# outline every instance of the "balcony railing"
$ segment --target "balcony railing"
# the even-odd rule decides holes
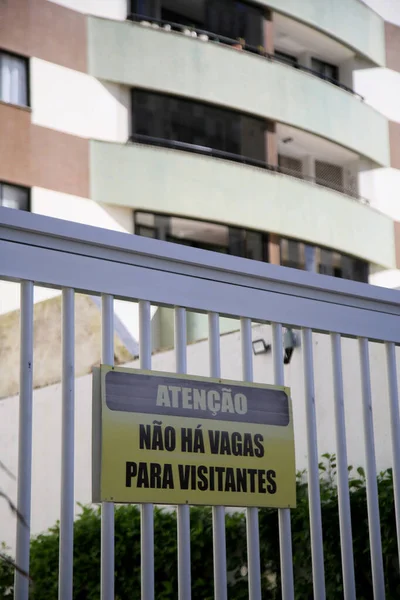
[[[273,165],[261,160],[220,150],[205,146],[161,138],[135,133],[129,137],[129,142],[174,149],[213,157],[240,163],[270,171],[271,172],[297,178],[322,187],[328,188],[343,194],[365,205],[370,205],[370,201],[358,195],[356,191],[345,186],[338,182],[328,180],[318,177],[314,177],[306,175],[299,171],[276,165]]]
[[[287,66],[310,74],[334,85],[353,95],[364,102],[364,97],[359,94],[349,87],[335,79],[330,78],[312,69],[299,64],[292,64],[284,60],[277,55],[268,53],[262,46],[257,47],[248,44],[243,40],[231,38],[213,33],[209,31],[200,29],[182,24],[168,21],[134,13],[129,13],[127,19],[141,24],[141,25],[167,31],[179,32],[190,37],[196,38],[204,42],[211,41],[209,42],[220,43],[252,53],[274,62],[278,62]]]

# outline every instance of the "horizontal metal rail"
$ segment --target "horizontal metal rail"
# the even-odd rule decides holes
[[[346,336],[363,336],[373,340],[400,343],[400,329],[397,324],[400,313],[400,292],[259,262],[186,247],[184,253],[181,246],[164,242],[64,221],[0,207],[0,278],[16,281],[30,279],[40,285],[58,288],[70,287],[79,292],[98,294],[110,294],[119,299],[146,300],[165,306],[185,305],[187,309],[202,312],[217,312],[223,316],[248,317],[255,321],[272,321],[295,327],[309,327],[316,331],[336,332]],[[137,282],[141,282],[139,298]],[[204,284],[206,279],[208,283],[206,294]]]

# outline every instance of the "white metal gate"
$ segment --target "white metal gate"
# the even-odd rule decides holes
[[[395,346],[400,343],[400,292],[335,279],[227,256],[217,255],[189,248],[0,208],[0,279],[21,282],[21,328],[18,507],[26,521],[30,523],[32,436],[33,293],[34,284],[62,289],[62,474],[60,542],[59,599],[72,599],[73,572],[74,464],[74,292],[80,292],[102,296],[102,363],[113,364],[113,298],[139,301],[140,321],[140,367],[151,369],[151,304],[175,307],[175,351],[177,372],[186,372],[186,309],[208,313],[210,377],[220,377],[219,315],[241,318],[242,379],[253,380],[251,323],[272,323],[275,384],[283,384],[282,324],[301,328],[305,387],[312,566],[315,600],[326,598],[318,463],[312,339],[312,331],[330,333],[333,364],[338,491],[344,595],[346,599],[356,599],[345,430],[341,348],[341,336],[358,338],[362,380],[363,428],[366,452],[367,497],[374,598],[382,600],[385,596],[373,426],[369,355],[369,340],[385,343],[389,391],[397,536],[399,542],[400,431]],[[102,505],[101,568],[101,599],[114,599],[114,505],[107,503]],[[154,600],[154,551],[153,506],[148,503],[141,508],[142,600]],[[213,526],[215,599],[227,600],[227,579],[224,507],[213,507]],[[189,600],[191,596],[189,506],[178,506],[178,565],[179,599]],[[249,599],[261,600],[261,573],[257,508],[247,510],[247,538]],[[285,600],[294,599],[290,511],[282,508],[279,518],[282,595]],[[16,560],[21,569],[29,571],[30,529],[18,522]],[[23,575],[16,573],[15,599],[27,600],[29,583]]]

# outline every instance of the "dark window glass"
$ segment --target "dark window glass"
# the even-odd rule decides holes
[[[268,262],[268,236],[263,233],[204,221],[200,221],[184,218],[140,212],[135,212],[135,234],[149,236],[151,230],[151,237],[197,248]]]
[[[0,183],[0,206],[22,210],[29,211],[30,209],[30,193],[29,189],[24,187],[11,185],[4,183]]]
[[[277,59],[281,62],[285,64],[287,64],[291,66],[295,66],[298,64],[298,60],[295,56],[276,50],[275,50],[274,54],[276,58]]]
[[[155,228],[148,227],[142,226],[137,226],[137,229],[136,234],[145,237],[153,238],[157,239],[157,232]]]
[[[335,270],[334,259],[333,254],[330,250],[324,249],[320,249],[319,256],[320,254],[320,261],[318,267],[319,273],[327,275],[334,276]],[[336,264],[337,269],[339,265]]]
[[[151,18],[159,19],[161,16],[161,0],[131,0],[130,8],[132,13],[146,17]]]
[[[281,239],[281,265],[293,268],[303,269],[304,271],[305,265],[305,261],[304,244],[295,240]]]
[[[325,248],[313,247],[315,253],[315,267],[317,272],[321,274],[368,283],[368,278],[369,272],[368,263],[350,256],[342,254],[336,251]],[[280,244],[281,260],[281,265],[304,270],[306,268],[305,254],[306,246],[301,242],[289,239],[281,238]]]
[[[139,141],[162,144],[163,140],[176,143],[176,147],[182,147],[188,150],[208,152],[215,150],[258,161],[265,162],[266,158],[265,130],[266,126],[263,120],[220,108],[179,98],[143,91],[133,90],[132,133],[133,138]]]
[[[242,2],[232,2],[232,0],[208,0],[206,11],[206,21],[205,28],[211,32],[234,40],[240,38],[244,39],[247,45],[256,46],[263,45],[263,26],[264,14],[261,8]]]
[[[312,69],[320,76],[335,82],[339,82],[339,71],[337,66],[325,62],[315,58],[312,58]]]
[[[352,277],[355,281],[364,282],[368,282],[369,272],[369,267],[368,263],[358,259],[353,259],[353,267],[352,271],[353,277]]]
[[[28,62],[25,58],[4,52],[0,52],[0,100],[4,102],[22,106],[28,106]]]
[[[201,29],[204,29],[205,25],[205,3],[203,0],[187,1],[180,2],[176,0],[161,0],[161,18],[164,20]]]

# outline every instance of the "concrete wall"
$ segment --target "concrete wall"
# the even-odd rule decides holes
[[[61,388],[58,384],[34,391],[32,532],[38,533],[53,524],[60,514],[60,476]],[[315,373],[315,394],[318,429],[318,453],[335,452],[335,440],[332,369],[329,337],[314,333],[313,342]],[[358,466],[365,464],[362,425],[361,386],[358,355],[358,346],[356,340],[343,340],[343,367],[348,454],[349,464]],[[76,380],[76,413],[75,420],[76,454],[75,496],[76,502],[89,503],[91,499],[91,376],[85,376]],[[380,345],[370,344],[370,350],[376,453],[378,471],[391,465],[391,452],[390,429],[384,348]],[[296,466],[299,470],[307,467],[304,391],[301,348],[295,348],[290,365],[285,366],[285,383],[292,389],[296,445]],[[0,402],[0,455],[2,460],[11,471],[16,473],[17,461],[18,398],[12,397]],[[240,379],[241,370],[240,333],[233,333],[221,337],[221,365],[223,378]],[[208,376],[208,341],[188,346],[188,373]],[[254,377],[256,382],[273,383],[273,369],[271,354],[263,354],[254,357]],[[14,548],[14,523],[5,504],[0,503],[0,519],[3,525],[0,537]],[[174,351],[153,355],[152,368],[156,370],[175,371]],[[0,485],[16,500],[16,484],[0,472]],[[259,326],[253,329],[253,340],[262,337],[268,342],[272,340],[269,326]],[[398,351],[396,364],[400,365]]]
[[[61,338],[62,308],[61,296],[59,295],[34,304],[34,361],[33,384],[35,388],[40,388],[61,380]],[[100,363],[101,357],[101,312],[92,298],[78,294],[75,297],[75,339],[76,353],[75,360],[77,376],[90,372],[92,367]],[[8,376],[0,378],[0,399],[19,392],[20,312],[16,310],[0,316],[0,362],[3,371]],[[121,363],[133,358],[119,337],[115,334],[115,357],[117,362]]]
[[[205,42],[177,33],[155,30],[128,22],[108,21],[90,17],[88,24],[89,58],[89,73],[101,79],[123,84],[172,93],[232,108],[291,125],[314,133],[346,147],[384,166],[389,166],[388,126],[385,118],[352,95],[316,77],[276,62],[272,62],[251,54],[237,51],[227,46],[210,42]]]
[[[131,144],[127,145],[91,142],[91,196],[95,201],[169,213],[219,222],[267,231],[334,248],[387,268],[395,268],[394,231],[391,219],[340,193],[294,178],[235,163],[184,152]]]

